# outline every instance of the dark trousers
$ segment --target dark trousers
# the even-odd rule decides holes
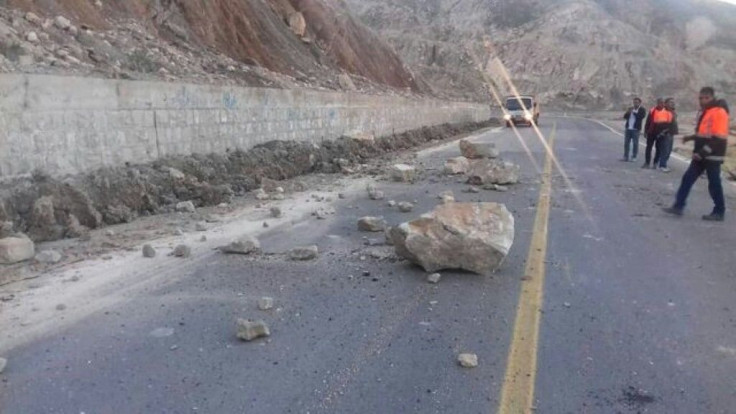
[[[662,168],[666,168],[673,148],[674,138],[672,135],[667,134],[659,137],[655,142],[655,156],[653,161],[654,165],[658,165]]]
[[[689,194],[692,187],[703,172],[705,171],[707,175],[709,183],[709,193],[714,202],[713,214],[721,215],[725,214],[725,203],[723,190],[721,180],[721,163],[710,161],[692,161],[689,167],[682,178],[681,184],[676,196],[675,208],[684,209]]]
[[[651,163],[652,157],[652,151],[656,141],[655,137],[650,135],[647,135],[646,143],[645,156],[645,164],[648,165]]]
[[[640,131],[636,130],[627,129],[625,132],[625,140],[624,159],[628,160],[633,158],[637,158],[638,152]],[[629,156],[630,152],[631,154],[631,158]],[[631,153],[630,151],[631,147]]]

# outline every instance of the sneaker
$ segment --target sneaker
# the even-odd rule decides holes
[[[672,172],[670,171],[672,170],[667,167],[660,167],[660,171],[664,173],[667,173]]]
[[[683,209],[672,206],[672,207],[663,208],[663,211],[666,213],[677,216],[682,216],[683,214]]]
[[[703,220],[708,221],[722,221],[726,220],[724,214],[720,214],[713,213],[706,215],[705,214],[702,218]]]
[[[635,156],[631,158],[630,162],[635,162],[637,161],[637,157]]]
[[[620,161],[623,162],[629,162],[630,160],[628,158],[624,157],[625,158],[621,158]]]

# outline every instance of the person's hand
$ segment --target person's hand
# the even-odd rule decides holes
[[[692,160],[697,161],[702,161],[702,159],[703,159],[701,155],[697,153],[694,153],[692,157]]]
[[[682,139],[683,143],[688,143],[686,142],[692,141],[696,138],[695,137],[694,135],[687,135],[689,136],[684,136]]]

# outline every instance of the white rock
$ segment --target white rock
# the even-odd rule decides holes
[[[401,202],[399,203],[398,204],[398,208],[400,212],[402,212],[406,213],[411,212],[414,208],[414,204],[413,204],[409,202]]]
[[[468,159],[463,156],[451,158],[446,161],[444,167],[444,173],[453,175],[462,174],[466,174],[470,167],[470,163]]]
[[[268,325],[263,321],[255,321],[243,319],[237,319],[237,338],[246,341],[251,341],[258,338],[270,336],[270,331]]]
[[[319,256],[319,251],[318,246],[314,245],[311,246],[299,247],[291,249],[288,253],[289,260],[300,261],[306,261],[315,259]]]
[[[434,274],[430,274],[427,278],[427,281],[430,283],[435,284],[439,283],[439,282],[441,278],[441,274],[437,273],[432,273]]]
[[[180,202],[176,204],[176,208],[175,206],[177,212],[193,213],[197,210],[196,209],[193,202],[191,201],[183,201],[185,202]]]
[[[261,297],[258,301],[258,308],[261,310],[269,310],[273,308],[274,301],[273,298],[269,297]]]
[[[40,252],[35,256],[35,260],[41,263],[45,263],[49,264],[58,263],[62,259],[62,255],[58,252],[54,250],[47,250]]]
[[[461,366],[467,368],[474,368],[478,366],[478,357],[476,354],[468,353],[463,353],[458,356],[458,361]]]
[[[198,231],[205,231],[209,228],[207,228],[207,224],[204,222],[197,222],[195,226],[195,230]]]
[[[392,228],[391,235],[397,254],[419,265],[429,272],[434,272],[445,269],[462,269],[481,274],[490,274],[500,267],[514,242],[514,218],[504,205],[495,203],[451,203],[438,206],[435,210],[417,219]]]
[[[500,160],[486,159],[474,161],[471,165],[471,167],[467,174],[469,183],[473,185],[480,185],[485,186],[491,184],[495,184],[504,185],[517,183],[519,179],[520,167],[512,163],[506,162]]]
[[[459,145],[462,155],[469,159],[496,158],[500,155],[498,151],[493,143],[482,143],[472,142],[465,140],[460,140]]]
[[[7,237],[0,240],[0,264],[12,264],[28,260],[34,257],[35,251],[35,247],[33,241],[23,235],[19,236]]]
[[[254,190],[254,195],[257,200],[267,200],[270,198],[269,194],[263,189],[261,188]]]
[[[260,242],[254,237],[246,235],[241,237],[238,239],[233,241],[229,244],[225,246],[220,247],[220,249],[223,253],[230,254],[236,254],[247,255],[260,252],[261,248]]]
[[[67,30],[71,25],[71,21],[63,16],[57,16],[54,20],[54,25],[58,28],[63,30]]]
[[[27,33],[26,38],[27,41],[33,43],[37,43],[39,40],[39,38],[36,32],[30,31],[32,32]]]
[[[384,231],[387,226],[387,224],[383,217],[377,217],[367,216],[359,219],[358,222],[358,228],[360,231],[371,232],[379,232]]]
[[[443,204],[446,204],[455,202],[455,200],[454,195],[452,191],[448,190],[443,192],[438,195],[438,198],[441,199]]]
[[[35,24],[40,24],[42,23],[42,19],[37,15],[31,12],[27,12],[29,13],[26,13],[25,18],[28,22]]]
[[[292,12],[288,17],[288,22],[289,26],[294,34],[300,37],[305,37],[307,28],[307,23],[304,16],[301,12]]]
[[[413,182],[416,178],[416,168],[412,166],[405,164],[396,164],[391,167],[389,172],[391,177],[394,181],[403,182]]]
[[[173,256],[183,258],[187,258],[191,256],[191,248],[186,245],[182,244],[177,246],[176,246],[173,252]]]

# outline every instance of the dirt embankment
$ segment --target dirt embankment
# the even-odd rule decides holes
[[[302,0],[136,0],[114,1],[64,0],[10,0],[0,3],[0,71],[19,72],[67,73],[140,79],[181,80],[199,82],[235,82],[239,84],[285,87],[318,87],[352,89],[353,84],[368,91],[396,90],[421,92],[429,90],[407,69],[399,57],[385,41],[352,17],[342,1]],[[352,77],[352,82],[338,79],[344,73]]]
[[[195,206],[217,205],[259,187],[264,179],[281,180],[316,172],[330,173],[345,172],[369,159],[391,152],[411,148],[428,142],[441,140],[491,125],[492,121],[482,123],[448,124],[420,129],[367,141],[343,138],[318,144],[287,141],[274,141],[260,145],[246,152],[238,151],[222,155],[216,154],[184,156],[163,159],[150,164],[101,169],[90,173],[59,180],[40,173],[29,178],[3,184],[0,188],[0,222],[12,221],[15,231],[26,233],[37,242],[84,236],[89,229],[132,221],[137,217],[173,211],[179,201],[192,201]]]

